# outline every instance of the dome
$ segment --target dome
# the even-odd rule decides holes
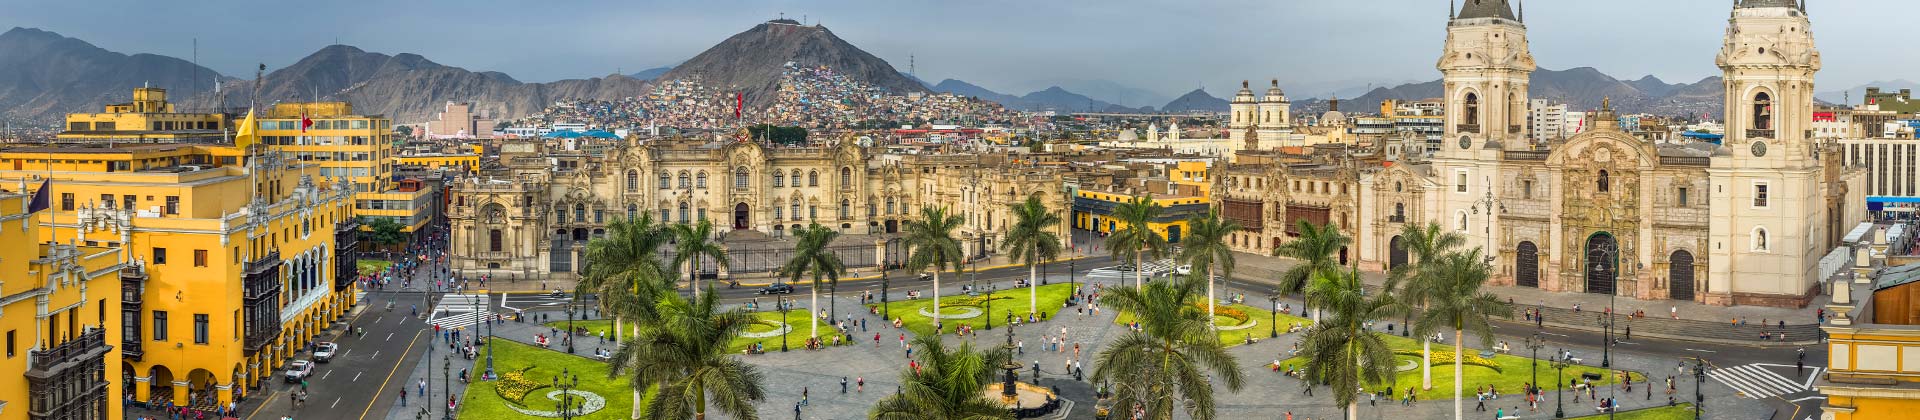
[[[1319,118],[1322,125],[1329,124],[1333,122],[1338,122],[1343,123],[1347,120],[1345,114],[1339,111],[1327,111]]]
[[[1238,103],[1250,103],[1254,101],[1253,93],[1248,86],[1248,82],[1243,80],[1241,89],[1236,94],[1233,102]]]
[[[1263,102],[1282,102],[1286,101],[1283,90],[1278,85],[1277,79],[1275,79],[1265,94],[1265,98],[1263,98]]]

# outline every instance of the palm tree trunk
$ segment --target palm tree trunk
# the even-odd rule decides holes
[[[1134,263],[1136,271],[1136,288],[1143,288],[1144,281],[1143,280],[1143,267],[1144,269],[1143,253],[1136,250]]]
[[[1423,337],[1422,342],[1424,363],[1422,363],[1422,390],[1432,390],[1431,362],[1433,361],[1431,355],[1431,341],[1429,337]]]
[[[614,327],[612,331],[616,347],[618,347],[620,343],[620,334],[618,333],[622,331],[621,325],[622,325],[621,319],[619,316],[615,316],[613,320],[614,324]]]
[[[1209,269],[1207,272],[1207,293],[1208,325],[1211,327],[1217,327],[1214,320],[1215,312],[1215,289],[1213,272]]]
[[[941,310],[940,273],[940,267],[936,266],[933,276],[933,320],[937,328],[942,324],[940,315],[942,314]],[[936,330],[935,335],[939,335],[940,331]]]
[[[1349,420],[1358,420],[1357,397],[1354,402],[1350,402],[1346,410],[1346,418]]]
[[[695,386],[691,387],[695,394],[694,409],[695,413],[694,420],[705,420],[706,409],[705,400],[706,400],[704,387],[698,385],[703,385],[696,381]]]
[[[697,279],[699,274],[697,270],[699,260],[699,256],[694,256],[692,260],[689,261],[689,286],[692,291],[692,298],[697,301],[699,297],[699,288],[697,285]]]
[[[819,317],[814,312],[817,307],[819,280],[816,275],[813,282],[813,287],[810,288],[810,303],[807,311],[810,319],[810,338],[818,338],[817,332],[817,328],[820,321]]]
[[[1460,339],[1461,330],[1456,329],[1456,339],[1454,347],[1454,370],[1455,382],[1454,386],[1455,396],[1455,419],[1460,420],[1464,419],[1463,405],[1464,401],[1462,392],[1463,382],[1462,372],[1463,368],[1462,364],[1463,354],[1463,340]]]
[[[1037,266],[1029,263],[1029,273],[1030,305],[1029,316],[1041,310],[1037,304]]]

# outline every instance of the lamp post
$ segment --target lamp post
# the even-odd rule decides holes
[[[1537,371],[1539,362],[1537,356],[1539,349],[1545,346],[1544,340],[1538,332],[1526,338],[1525,347],[1531,350],[1531,359],[1530,361],[1532,373],[1531,383],[1534,388],[1528,390],[1528,394],[1533,394],[1535,390],[1539,389],[1537,379]]]
[[[450,375],[451,355],[445,355],[443,358],[443,394],[445,394],[451,403],[453,399],[450,388]],[[450,403],[448,408],[444,413],[443,418],[449,420],[453,419],[452,413],[454,409]]]
[[[1486,224],[1482,227],[1487,241],[1486,249],[1488,253],[1484,258],[1486,263],[1491,264],[1495,259],[1494,253],[1496,249],[1493,243],[1493,235],[1491,231],[1491,220],[1494,216],[1496,210],[1503,215],[1507,210],[1503,203],[1489,191],[1485,195],[1485,196],[1475,201],[1470,207],[1470,211],[1476,214],[1480,213],[1480,207],[1484,206],[1488,209],[1485,213]]]
[[[578,379],[577,375],[571,374],[567,369],[563,368],[563,374],[553,379],[553,386],[561,390],[561,400],[557,412],[563,420],[570,420],[575,417],[574,400],[571,391],[577,387]]]
[[[573,335],[575,333],[574,324],[574,320],[576,312],[575,305],[578,298],[576,293],[572,300],[567,305],[566,311],[568,318],[568,330],[565,336],[566,347],[569,354],[575,354]]]
[[[1706,366],[1703,359],[1695,357],[1696,363],[1692,372],[1696,380],[1694,412],[1694,419],[1697,420],[1701,419],[1702,409],[1704,402],[1704,396],[1701,387],[1706,376]]]
[[[1617,259],[1617,248],[1610,244],[1602,244],[1595,247],[1589,258],[1590,270],[1593,276],[1602,277],[1613,276],[1617,268],[1608,262]],[[1603,357],[1601,367],[1610,367],[1610,349],[1614,341],[1613,334],[1614,318],[1612,314],[1617,291],[1610,289],[1608,306],[1601,311],[1602,319],[1600,323],[1603,328]]]
[[[1077,269],[1077,260],[1069,260],[1070,295],[1067,303],[1071,306],[1078,297],[1078,289],[1075,280],[1075,272]]]
[[[492,323],[491,315],[482,311],[481,300],[488,300],[485,304],[490,307],[491,303],[484,293],[479,298],[474,300],[475,306],[475,312],[478,317],[479,321],[485,324],[485,331],[484,336],[477,340],[487,353],[485,370],[483,375],[483,379],[491,379],[494,375],[493,357],[491,349],[487,339],[491,337]],[[482,331],[478,328],[476,328],[476,334]]]
[[[1279,310],[1277,300],[1277,295],[1269,295],[1270,305],[1270,338],[1277,338],[1277,313]]]
[[[781,335],[782,339],[781,344],[781,352],[789,352],[788,339],[789,332],[793,329],[791,325],[785,325],[791,309],[786,308],[783,302],[776,300],[776,308],[780,311],[781,323],[786,326],[782,330]],[[812,316],[810,307],[808,316]]]
[[[1563,394],[1565,388],[1559,384],[1563,378],[1564,370],[1568,365],[1566,361],[1561,358],[1557,357],[1551,362],[1551,367],[1556,370],[1556,385],[1555,418],[1565,418]]]

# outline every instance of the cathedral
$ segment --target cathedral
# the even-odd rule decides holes
[[[1619,130],[1613,111],[1604,105],[1587,131],[1563,141],[1535,144],[1524,135],[1530,73],[1535,69],[1523,19],[1503,0],[1470,0],[1448,20],[1446,45],[1436,66],[1444,74],[1445,142],[1429,161],[1391,165],[1360,177],[1358,255],[1362,264],[1383,269],[1408,262],[1399,234],[1404,222],[1436,222],[1467,237],[1467,246],[1484,248],[1495,265],[1498,283],[1524,287],[1725,305],[1802,306],[1820,292],[1817,264],[1846,230],[1865,219],[1861,171],[1843,166],[1833,144],[1813,140],[1811,130],[1815,73],[1822,67],[1804,7],[1793,0],[1744,0],[1734,4],[1717,63],[1725,76],[1727,136],[1722,144],[1654,144]]]

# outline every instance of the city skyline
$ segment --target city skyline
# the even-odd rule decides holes
[[[0,19],[0,26],[38,27],[127,54],[150,53],[194,60],[193,42],[199,40],[198,62],[227,76],[246,77],[256,62],[277,70],[335,41],[386,54],[415,53],[440,63],[476,71],[499,71],[528,82],[604,76],[675,64],[756,23],[781,16],[823,25],[906,73],[911,58],[916,77],[933,84],[949,77],[1015,95],[1070,81],[1109,81],[1171,97],[1200,86],[1217,97],[1228,97],[1239,80],[1277,78],[1297,96],[1319,96],[1330,91],[1436,79],[1432,64],[1444,25],[1443,6],[1437,0],[1385,0],[1385,8],[1318,2],[1222,1],[1171,6],[1146,2],[1126,2],[1095,8],[1078,3],[1036,4],[998,1],[932,4],[925,7],[889,9],[867,0],[824,4],[743,1],[619,4],[585,2],[571,9],[520,9],[498,2],[451,10],[448,4],[381,4],[382,13],[366,14],[365,2],[315,10],[290,7],[255,8],[233,1],[180,6],[87,4],[36,5]],[[1535,2],[1525,15],[1541,68],[1592,67],[1624,81],[1652,75],[1670,83],[1689,83],[1716,74],[1711,58],[1718,49],[1726,12],[1724,2],[1670,2],[1627,0],[1607,9],[1572,3]],[[1881,69],[1920,64],[1920,57],[1876,53],[1872,26],[1818,24],[1867,20],[1899,4],[1888,0],[1869,0],[1838,7],[1810,4],[1825,60],[1818,91],[1837,91],[1901,76]],[[221,25],[184,25],[214,12],[233,17]],[[943,16],[959,25],[928,25],[923,16]],[[132,25],[139,19],[160,19],[160,25]],[[283,19],[290,13],[307,13],[290,25]],[[517,29],[506,17],[530,23]]]

